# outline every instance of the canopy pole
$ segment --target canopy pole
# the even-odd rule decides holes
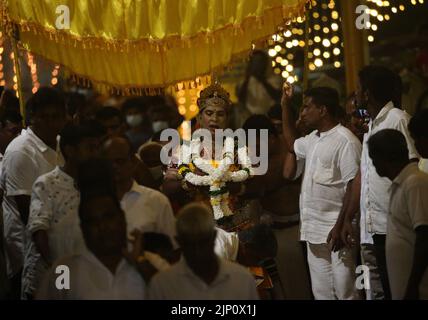
[[[21,70],[19,60],[19,51],[18,46],[19,36],[19,32],[18,28],[14,25],[11,37],[10,36],[11,44],[14,56],[13,62],[14,62],[15,73],[17,78],[17,89],[20,107],[20,112],[22,116],[23,120],[23,126],[24,128],[26,124],[25,122],[26,116],[25,111],[26,113],[24,99],[22,89],[22,85]]]
[[[357,16],[355,12],[356,8],[360,4],[360,0],[349,0],[340,2],[341,9],[344,50],[344,56],[346,80],[346,90],[348,95],[356,90],[359,70],[368,63],[369,59],[368,54],[368,48],[364,38],[365,30],[358,30],[355,25],[355,20]]]

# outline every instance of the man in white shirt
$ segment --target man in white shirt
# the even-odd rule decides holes
[[[371,136],[368,142],[370,156],[379,176],[386,177],[392,181],[391,190],[390,207],[386,238],[386,253],[387,269],[392,299],[417,298],[428,299],[428,275],[426,271],[428,264],[428,175],[420,171],[417,162],[409,162],[407,144],[403,134],[396,130],[390,129],[384,129]]]
[[[36,299],[83,300],[105,299],[109,300],[124,299],[143,299],[145,292],[145,283],[137,271],[122,256],[127,244],[125,215],[121,209],[118,199],[107,186],[107,190],[103,188],[96,190],[91,190],[89,195],[82,191],[79,212],[80,225],[87,249],[82,253],[62,258],[53,265],[52,269],[48,271],[36,295]]]
[[[406,127],[411,116],[396,107],[392,101],[399,101],[397,94],[397,76],[391,71],[386,68],[378,66],[367,66],[360,71],[358,85],[356,93],[356,101],[358,108],[367,110],[371,118],[368,131],[364,136],[361,160],[361,169],[351,188],[343,211],[343,224],[340,228],[341,240],[345,245],[350,246],[354,244],[352,222],[360,206],[360,241],[363,259],[365,256],[364,251],[367,244],[373,244],[377,269],[370,274],[379,275],[381,280],[385,299],[390,299],[389,283],[386,268],[385,245],[387,226],[387,219],[389,208],[391,181],[378,175],[368,154],[367,142],[370,136],[383,129],[394,129],[400,131],[406,139],[410,159],[417,159],[419,155],[415,149],[413,141]]]
[[[170,268],[155,275],[151,280],[148,293],[148,299],[159,300],[167,299],[174,300],[257,300],[258,296],[254,278],[245,268],[234,263],[219,258],[214,251],[214,246],[216,235],[215,225],[212,212],[209,208],[203,205],[193,203],[186,206],[179,212],[177,220],[177,240],[182,250],[183,256],[179,262]]]
[[[3,156],[7,147],[13,139],[17,137],[21,133],[22,129],[22,117],[18,111],[12,110],[6,110],[1,120],[0,137],[0,175],[1,177]],[[3,217],[2,210],[0,207],[0,283],[4,284],[0,289],[0,299],[5,298],[8,291],[8,282],[7,278],[6,265],[3,247]],[[7,104],[6,106],[3,106],[3,101],[0,102],[1,108],[14,108],[11,106],[16,104],[19,108],[19,101],[14,94],[12,97],[13,98],[12,105]],[[0,198],[3,199],[3,191],[0,187]],[[4,92],[2,92],[2,99],[4,96]]]
[[[76,186],[78,165],[98,155],[100,141],[104,134],[103,129],[97,122],[92,121],[77,125],[68,125],[60,133],[60,147],[65,160],[65,166],[57,167],[52,171],[39,177],[33,186],[31,199],[30,212],[25,242],[25,254],[22,284],[23,297],[30,296],[37,287],[45,268],[60,257],[80,252],[85,248],[78,220],[78,211],[80,200],[80,194]]]
[[[4,192],[3,199],[4,235],[8,277],[11,279],[15,297],[19,299],[19,293],[21,274],[23,263],[23,242],[25,227],[29,215],[30,197],[33,183],[41,175],[53,170],[58,163],[56,148],[57,143],[56,139],[66,120],[65,103],[62,94],[51,88],[41,88],[30,99],[29,103],[31,113],[32,125],[18,137],[10,143],[5,153],[2,164],[3,170],[0,180],[1,188]]]
[[[307,136],[297,139],[297,130],[290,108],[290,101],[292,97],[292,88],[287,83],[284,87],[282,102],[283,110],[283,131],[287,147],[292,156],[287,158],[284,164],[287,168],[288,178],[293,179],[300,175],[304,169],[304,173],[300,199],[301,221],[300,240],[306,241],[308,252],[308,261],[312,283],[312,289],[315,299],[359,299],[354,283],[355,277],[355,254],[354,250],[346,248],[339,249],[329,243],[331,239],[329,233],[337,221],[342,208],[346,189],[358,173],[361,145],[357,138],[346,128],[339,124],[336,118],[337,108],[340,108],[338,94],[334,89],[324,87],[312,88],[305,93],[301,118],[306,127],[316,129]]]
[[[115,181],[119,199],[121,199],[121,206],[125,213],[128,227],[128,235],[135,229],[145,232],[156,232],[166,234],[174,244],[175,230],[175,219],[168,198],[160,192],[137,184],[133,178],[136,166],[136,162],[130,143],[126,137],[112,137],[105,142],[103,146],[103,151],[107,159],[112,162],[115,176]]]

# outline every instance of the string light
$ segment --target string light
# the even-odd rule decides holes
[[[17,79],[17,71],[15,67],[15,62],[14,64],[15,57],[13,52],[11,52],[10,55],[10,59],[12,60],[13,66],[13,70],[14,74],[13,79],[13,88],[15,91],[15,96],[19,98],[18,86]]]
[[[40,87],[40,84],[38,80],[37,71],[37,65],[34,61],[34,55],[29,52],[27,52],[27,65],[29,66],[30,70],[31,77],[32,81],[32,92],[33,94],[37,92],[39,87]]]
[[[323,61],[321,59],[317,58],[314,62],[315,66],[320,67],[323,65]]]
[[[307,53],[308,65],[309,70],[313,71],[324,66],[341,67],[342,50],[338,48],[341,41],[340,19],[335,0],[321,0],[317,1],[312,1],[312,11],[308,17],[309,25],[306,29],[309,35],[307,40],[304,33],[305,26],[301,23],[305,21],[302,17],[291,20],[286,26],[287,30],[279,30],[273,38],[275,43],[268,42],[269,46],[268,53],[273,59],[272,65],[274,73],[282,76],[286,81],[293,82],[299,81],[299,77],[295,74],[296,65],[294,60],[296,56],[296,52],[302,52],[302,48],[308,45],[309,49]],[[377,16],[379,10],[373,12]],[[286,40],[281,42],[281,37]],[[277,46],[282,47],[279,51]],[[382,3],[378,2],[379,6]]]
[[[52,74],[51,85],[54,86],[58,83],[58,77],[60,65],[55,65],[55,66],[51,74]]]

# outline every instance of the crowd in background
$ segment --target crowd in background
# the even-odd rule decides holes
[[[268,172],[242,183],[230,183],[231,205],[239,214],[249,218],[245,226],[230,220],[214,221],[206,190],[200,190],[179,179],[176,163],[163,164],[159,154],[167,141],[161,141],[160,134],[165,128],[177,129],[184,119],[179,115],[174,98],[165,95],[127,98],[117,102],[115,97],[102,103],[77,93],[65,93],[52,88],[40,88],[26,103],[25,122],[20,112],[19,102],[12,91],[2,90],[0,104],[0,184],[2,207],[2,228],[0,260],[0,298],[9,299],[253,299],[265,298],[250,267],[262,267],[273,284],[268,292],[271,299],[380,299],[428,298],[428,177],[423,159],[428,157],[428,110],[419,110],[412,117],[401,109],[401,77],[387,68],[375,66],[363,67],[358,76],[358,86],[342,108],[337,90],[330,87],[318,86],[305,91],[300,102],[292,85],[284,84],[268,71],[270,62],[266,55],[256,51],[249,65],[245,80],[237,90],[246,114],[232,109],[227,92],[207,87],[199,99],[199,112],[191,127],[211,130],[233,128],[268,130]],[[71,276],[68,291],[58,285],[58,265],[69,267]],[[357,286],[358,265],[368,266],[370,285]]]

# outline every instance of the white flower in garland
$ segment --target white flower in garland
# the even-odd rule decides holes
[[[215,165],[213,160],[201,159],[200,152],[201,143],[199,139],[191,140],[191,158],[195,167],[207,174],[202,176],[194,174],[186,165],[179,169],[179,173],[187,182],[196,186],[209,186],[210,202],[213,210],[216,221],[224,216],[234,215],[229,206],[229,192],[226,185],[227,182],[242,182],[249,178],[252,174],[252,169],[246,146],[238,149],[238,159],[242,169],[235,171],[230,171],[231,164],[234,164],[234,141],[233,137],[226,137],[223,149],[223,158]]]

